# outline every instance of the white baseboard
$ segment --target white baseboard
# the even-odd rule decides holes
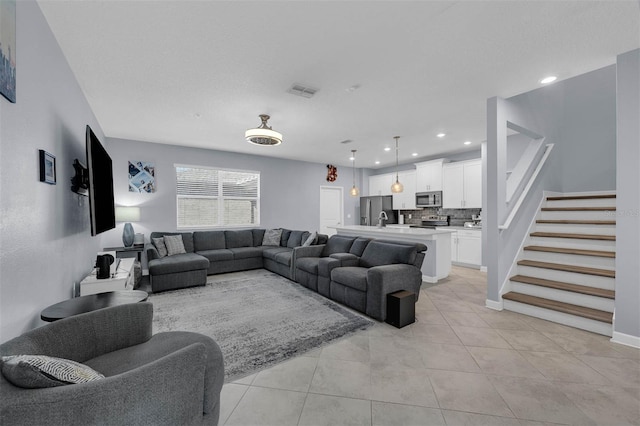
[[[492,300],[486,299],[485,304],[486,307],[495,310],[502,311],[503,309],[503,302],[502,300],[498,301],[494,301]]]
[[[432,283],[437,283],[438,281],[439,280],[435,277],[432,277],[424,275],[422,275],[422,280],[423,282]]]
[[[612,342],[632,347],[636,348],[640,348],[640,337],[626,334],[614,331],[610,340]]]
[[[484,273],[488,272],[487,270],[487,266],[481,266],[480,269],[481,272],[486,272]]]

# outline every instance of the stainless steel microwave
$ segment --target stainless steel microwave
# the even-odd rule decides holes
[[[437,207],[442,207],[442,191],[433,191],[429,192],[422,192],[416,193],[416,207],[426,208]]]

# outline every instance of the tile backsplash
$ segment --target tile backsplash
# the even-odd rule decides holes
[[[411,224],[420,225],[423,218],[425,219],[429,216],[434,215],[446,215],[450,216],[450,225],[455,226],[462,226],[466,222],[471,221],[472,215],[477,215],[481,214],[481,209],[453,209],[431,208],[423,208],[425,209],[407,210],[400,210],[398,213],[404,215],[404,224]],[[408,218],[410,214],[412,218]]]

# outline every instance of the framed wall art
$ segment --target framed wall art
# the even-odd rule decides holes
[[[43,150],[39,150],[39,161],[40,177],[40,181],[45,183],[55,185],[56,183],[56,157],[49,153]]]
[[[152,193],[156,191],[155,176],[155,166],[153,162],[135,161],[129,161],[128,166],[128,172],[129,192],[148,193]]]
[[[16,0],[2,0],[0,3],[0,93],[12,103],[16,103]]]

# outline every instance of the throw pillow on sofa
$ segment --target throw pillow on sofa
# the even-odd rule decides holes
[[[317,237],[317,232],[314,231],[314,232],[310,234],[308,238],[303,242],[302,246],[305,247],[310,246],[313,244]]]
[[[181,235],[164,235],[164,242],[166,246],[168,256],[179,254],[186,253],[183,240]]]
[[[266,230],[263,238],[262,245],[269,246],[280,246],[281,237],[282,233],[282,229],[270,229]]]
[[[168,254],[166,246],[164,242],[164,238],[152,238],[154,246],[155,246],[158,252],[159,257],[162,258],[166,256]]]
[[[40,355],[15,355],[2,357],[2,373],[7,380],[16,386],[24,388],[40,388],[60,386],[71,384],[83,383],[96,380],[103,379],[103,375],[83,364],[70,360]]]

